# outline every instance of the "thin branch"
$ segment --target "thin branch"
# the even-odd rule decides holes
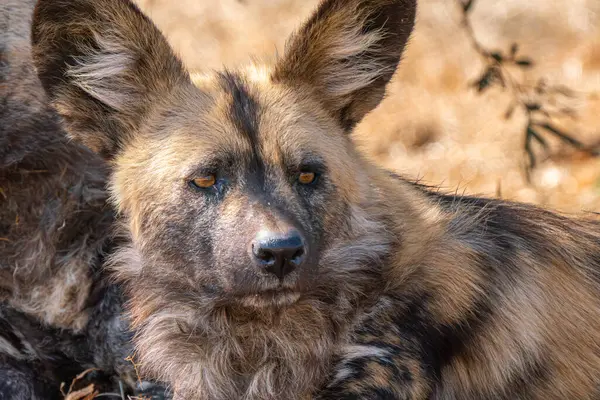
[[[534,128],[542,128],[545,133],[556,137],[570,146],[587,153],[592,156],[600,156],[600,149],[588,147],[568,133],[564,132],[553,125],[553,117],[558,116],[576,117],[574,109],[570,107],[554,107],[548,103],[548,96],[560,95],[570,99],[576,98],[580,93],[564,85],[548,85],[544,79],[539,79],[535,85],[525,84],[515,78],[508,67],[524,70],[532,68],[534,63],[530,57],[519,55],[519,45],[514,42],[508,52],[487,49],[477,38],[470,19],[476,0],[456,0],[460,8],[462,17],[461,24],[467,35],[472,47],[484,62],[484,71],[472,85],[480,94],[492,86],[498,86],[509,91],[513,98],[504,114],[505,119],[511,119],[516,109],[521,109],[526,116],[526,122],[524,142],[524,149],[529,161],[526,167],[526,174],[528,182],[531,170],[538,164],[532,145],[534,141],[540,144],[545,152],[549,152],[549,146],[540,132]]]

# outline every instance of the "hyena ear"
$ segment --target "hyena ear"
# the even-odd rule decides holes
[[[53,105],[63,118],[64,125],[69,135],[107,158],[112,158],[135,132],[153,105],[166,96],[177,86],[189,80],[189,76],[163,36],[153,23],[129,0],[39,0],[34,11],[32,27],[32,54],[39,78]]]
[[[288,41],[285,54],[275,68],[273,74],[273,80],[285,82],[299,87],[309,85],[318,98],[347,131],[351,130],[363,117],[380,103],[385,93],[385,88],[395,71],[414,25],[416,10],[416,0],[325,0],[303,26]]]

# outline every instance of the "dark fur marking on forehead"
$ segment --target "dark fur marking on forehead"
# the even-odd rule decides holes
[[[243,78],[236,74],[228,71],[219,74],[220,84],[225,91],[231,94],[232,98],[229,111],[229,116],[236,128],[250,140],[253,148],[255,148],[257,143],[260,107],[255,98],[249,93]]]

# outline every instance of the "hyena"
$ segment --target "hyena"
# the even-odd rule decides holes
[[[57,114],[50,106],[33,66],[30,44],[31,18],[35,2],[31,0],[4,0],[0,6],[0,337],[0,399],[23,400],[61,398],[59,388],[61,382],[70,383],[73,378],[88,367],[102,368],[104,377],[95,376],[96,387],[114,392],[116,381],[121,380],[133,388],[137,379],[132,364],[124,359],[132,353],[131,334],[127,319],[121,315],[123,298],[118,287],[110,282],[102,269],[106,256],[117,243],[112,237],[114,211],[107,203],[106,180],[107,170],[105,161],[83,145],[69,140],[60,126]]]
[[[127,290],[138,355],[143,374],[170,383],[177,399],[600,399],[600,222],[590,217],[568,217],[533,206],[489,199],[444,195],[378,168],[357,151],[349,136],[356,124],[380,102],[400,60],[414,24],[416,0],[323,0],[314,14],[290,37],[285,53],[272,64],[204,73],[189,73],[155,25],[129,0],[38,0],[33,19],[33,55],[38,75],[69,136],[104,157],[110,165],[109,191],[128,239],[113,258],[112,268]]]

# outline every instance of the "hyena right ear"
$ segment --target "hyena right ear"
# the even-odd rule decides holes
[[[310,88],[312,92],[344,129],[351,130],[365,115],[379,104],[385,94],[385,88],[395,71],[414,25],[416,10],[416,0],[323,0],[316,11],[303,26],[288,41],[283,59],[276,65],[273,75],[274,82],[282,82],[300,88]]]
[[[113,157],[140,125],[153,105],[179,85],[189,80],[189,76],[163,36],[151,21],[130,0],[39,0],[34,11],[32,27],[32,53],[38,75],[53,105],[63,118],[65,127],[70,136],[107,158]]]

